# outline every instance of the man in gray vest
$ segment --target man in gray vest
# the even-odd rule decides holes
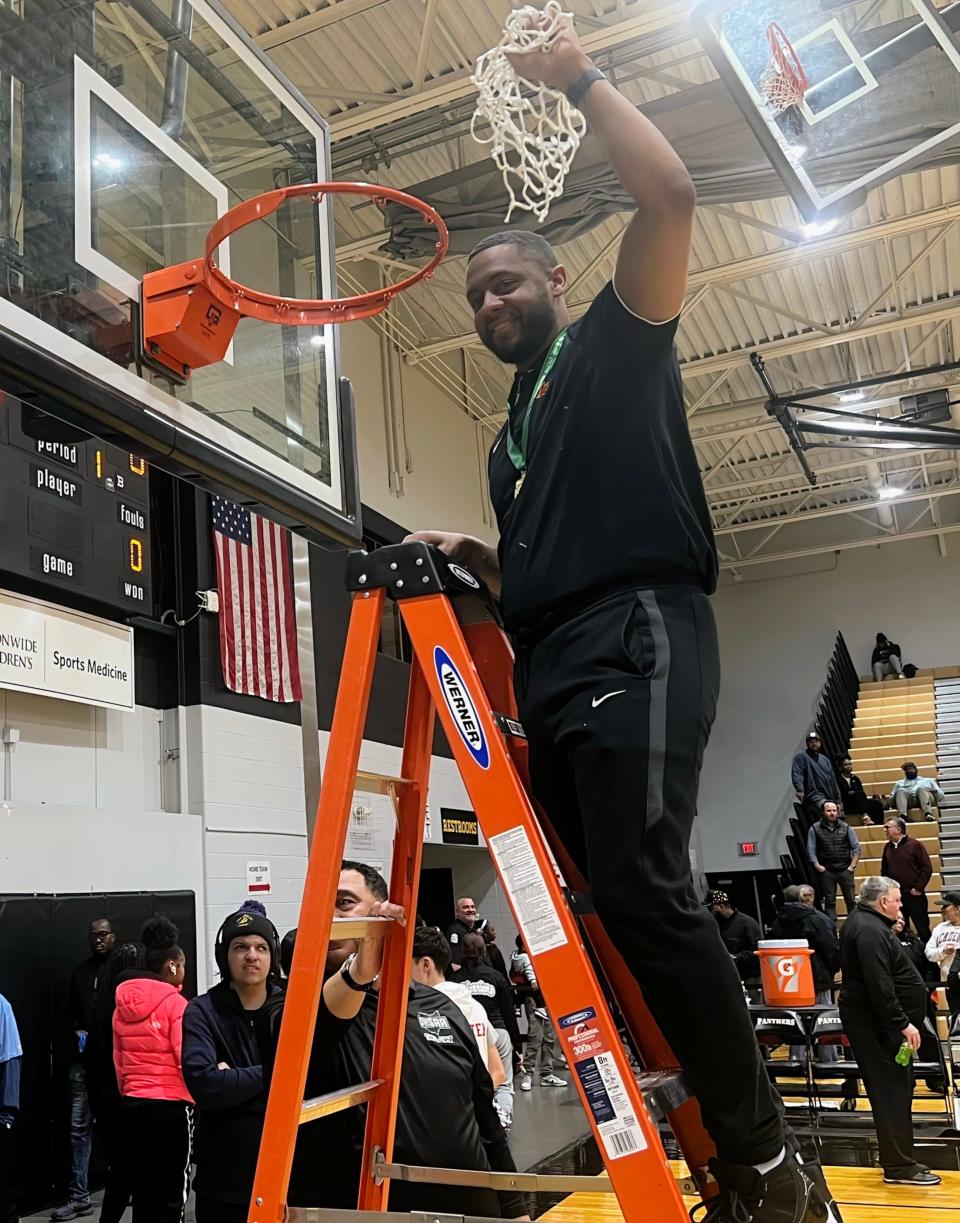
[[[848,915],[852,910],[855,902],[854,874],[861,855],[861,847],[854,831],[840,816],[838,804],[832,800],[823,803],[821,819],[809,828],[807,843],[808,857],[820,878],[825,911],[832,919],[836,918],[836,893],[838,884],[846,903]]]

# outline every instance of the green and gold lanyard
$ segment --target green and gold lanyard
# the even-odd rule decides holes
[[[510,420],[507,424],[506,448],[508,456],[519,474],[514,489],[514,499],[518,495],[525,479],[527,466],[527,449],[532,408],[556,362],[563,347],[567,333],[566,327],[559,333],[545,358],[536,382],[530,396],[520,424],[520,439],[518,444],[514,437]],[[517,405],[510,403],[511,414]]]

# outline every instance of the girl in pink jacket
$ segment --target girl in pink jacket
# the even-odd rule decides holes
[[[177,943],[178,929],[164,916],[147,921],[142,932],[145,970],[134,969],[122,975],[116,991],[116,1007],[113,1018],[114,1060],[122,1102],[127,1155],[133,1194],[134,1223],[181,1223],[188,1193],[192,1126],[192,1101],[181,1072],[182,1016],[187,1004],[181,993],[185,970],[185,955]]]

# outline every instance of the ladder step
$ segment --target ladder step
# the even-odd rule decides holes
[[[655,1121],[662,1120],[691,1098],[692,1094],[681,1071],[660,1070],[639,1072],[636,1076],[636,1081],[643,1095],[648,1114]]]
[[[372,1080],[303,1101],[299,1120],[301,1125],[319,1118],[328,1116],[363,1103],[370,1099],[379,1087],[383,1086],[383,1080]]]
[[[357,771],[355,790],[364,793],[370,793],[393,796],[397,790],[414,784],[412,780],[385,775],[362,771]]]
[[[387,927],[395,927],[398,923],[391,917],[346,917],[332,919],[330,937],[334,940],[358,939],[370,936]]]

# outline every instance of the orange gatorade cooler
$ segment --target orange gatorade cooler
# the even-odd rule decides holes
[[[806,940],[768,940],[759,942],[756,954],[760,960],[764,998],[767,1005],[779,1007],[802,1007],[815,1005],[816,997],[811,961],[813,953]]]

